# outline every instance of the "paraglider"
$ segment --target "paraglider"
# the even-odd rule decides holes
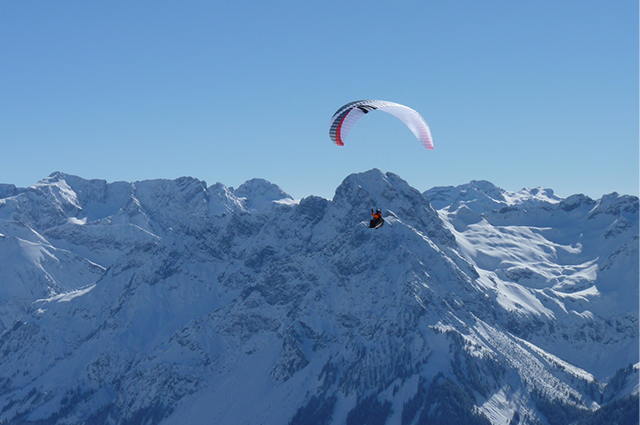
[[[415,110],[403,105],[392,102],[380,100],[362,100],[349,103],[338,109],[331,119],[329,134],[332,141],[339,146],[344,146],[344,142],[349,132],[358,120],[368,113],[376,110],[380,110],[388,113],[398,118],[406,125],[425,148],[429,149],[433,149],[433,141],[429,127],[423,117]],[[372,218],[369,224],[369,228],[374,229],[380,228],[385,222],[379,209],[374,213],[372,208],[371,213]]]
[[[433,142],[430,130],[427,124],[421,115],[414,110],[406,106],[393,102],[378,100],[364,100],[349,103],[341,107],[333,116],[331,120],[330,131],[330,138],[337,146],[343,146],[347,135],[356,122],[366,114],[375,110],[380,110],[386,112],[395,116],[403,122],[413,133],[420,142],[428,149],[433,149]]]
[[[384,219],[382,218],[382,214],[380,210],[381,209],[377,209],[374,214],[374,210],[372,208],[371,212],[372,218],[370,221],[369,228],[377,229],[381,227],[384,223]]]

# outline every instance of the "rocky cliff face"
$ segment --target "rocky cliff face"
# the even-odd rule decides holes
[[[111,184],[57,173],[27,189],[0,186],[0,327],[0,419],[14,423],[289,423],[294,424],[435,423],[435,417],[454,423],[552,423],[561,414],[576,421],[590,420],[605,403],[637,403],[637,371],[638,353],[638,198],[613,194],[596,201],[580,195],[561,200],[549,190],[533,189],[511,194],[486,182],[472,182],[468,187],[435,188],[422,194],[394,174],[372,171],[347,177],[330,200],[311,196],[296,202],[274,184],[256,178],[235,189],[190,178]],[[368,229],[368,210],[379,206],[387,223],[379,230]]]

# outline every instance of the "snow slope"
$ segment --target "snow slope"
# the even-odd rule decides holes
[[[638,311],[638,285],[630,284],[638,281],[638,201],[637,197],[609,194],[596,202],[583,195],[575,195],[561,201],[549,189],[525,190],[518,193],[508,193],[485,182],[480,191],[477,182],[456,189],[461,193],[477,192],[472,201],[462,200],[463,196],[452,196],[457,190],[448,188],[447,199],[453,202],[439,210],[440,216],[455,236],[462,255],[476,266],[481,276],[480,281],[504,309],[515,311],[524,316],[512,330],[524,335],[527,339],[573,363],[589,370],[600,379],[610,376],[623,365],[634,363],[639,350],[633,339],[619,338],[620,331],[629,337],[635,336]],[[426,197],[435,196],[444,199],[442,187],[425,192]],[[490,195],[499,202],[486,202]]]
[[[638,198],[612,194],[595,201],[581,195],[561,199],[545,188],[510,193],[483,181],[456,188],[435,188],[422,194],[394,174],[373,170],[347,177],[330,200],[312,196],[297,201],[269,182],[255,178],[235,189],[190,178],[110,183],[56,173],[28,189],[0,185],[0,286],[0,352],[0,420],[18,423],[151,423],[284,424],[429,423],[435,416],[453,423],[549,423],[558,410],[581,421],[607,403],[629,403],[638,396],[637,376],[638,350]],[[367,229],[369,208],[380,206],[387,222],[380,230]]]

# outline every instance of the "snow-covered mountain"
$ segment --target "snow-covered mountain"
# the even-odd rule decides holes
[[[563,199],[548,189],[531,189],[512,194],[484,181],[420,192],[395,175],[374,170],[346,177],[331,200],[312,196],[296,201],[278,187],[262,179],[251,180],[236,189],[191,178],[109,183],[56,173],[29,188],[0,186],[0,423],[201,424],[533,424],[598,423],[604,417],[623,423],[637,423],[638,389],[638,197],[609,194],[596,201],[580,194]],[[387,222],[380,230],[368,229],[368,210],[380,206]]]

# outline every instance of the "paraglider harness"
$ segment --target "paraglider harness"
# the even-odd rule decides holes
[[[372,208],[371,211],[372,218],[370,222],[369,228],[373,228],[377,229],[383,225],[384,223],[384,219],[382,218],[382,214],[380,210],[378,208],[374,214],[374,212]]]

